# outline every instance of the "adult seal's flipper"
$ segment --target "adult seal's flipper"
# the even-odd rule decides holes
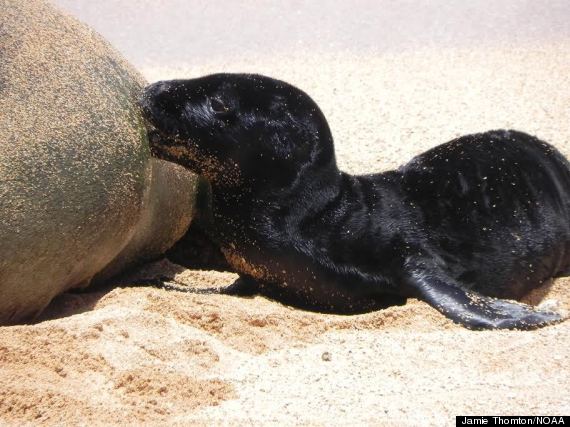
[[[407,283],[415,290],[418,297],[435,308],[447,317],[471,329],[534,329],[562,320],[562,316],[554,312],[540,311],[528,305],[485,296],[473,291],[463,289],[457,284],[440,276],[438,272],[434,274],[428,271],[417,270],[411,273]]]

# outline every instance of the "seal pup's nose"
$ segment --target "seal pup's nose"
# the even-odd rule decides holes
[[[166,93],[167,95],[171,88],[169,81],[159,81],[147,86],[144,90],[139,100],[139,105],[142,111],[143,115],[147,120],[151,120],[159,111],[164,111],[168,109],[168,105],[166,104],[167,98]]]

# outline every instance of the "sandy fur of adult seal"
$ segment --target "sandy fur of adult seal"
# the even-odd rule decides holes
[[[570,264],[570,169],[567,161],[555,148],[536,138],[518,131],[495,131],[461,137],[421,154],[397,170],[372,175],[352,176],[337,170],[332,136],[322,112],[306,93],[284,82],[257,75],[219,74],[196,79],[159,82],[147,88],[141,102],[152,133],[151,148],[159,158],[171,160],[207,177],[212,187],[210,233],[242,278],[231,291],[239,293],[260,291],[285,302],[317,310],[355,312],[379,307],[389,298],[418,297],[453,320],[473,329],[515,328],[530,329],[561,320],[560,314],[542,311],[507,299],[519,298],[554,276],[565,274]]]
[[[54,296],[68,289],[106,280],[110,276],[138,262],[155,257],[167,250],[187,229],[192,217],[196,179],[193,174],[174,164],[151,158],[146,133],[140,117],[137,100],[145,84],[144,80],[95,32],[41,0],[0,0],[0,324],[23,321],[40,312]]]

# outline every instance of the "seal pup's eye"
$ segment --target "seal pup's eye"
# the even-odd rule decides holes
[[[230,111],[229,107],[224,104],[220,99],[216,98],[210,98],[210,104],[213,112],[217,114],[224,114],[229,112]]]

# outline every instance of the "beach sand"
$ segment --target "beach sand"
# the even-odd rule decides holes
[[[507,414],[568,414],[570,410],[570,321],[534,331],[470,331],[453,324],[425,303],[410,299],[407,304],[368,314],[343,316],[300,311],[260,297],[241,298],[208,293],[190,293],[135,285],[142,280],[162,275],[170,276],[181,289],[207,289],[228,286],[238,277],[232,273],[188,270],[162,260],[141,269],[120,286],[79,294],[64,294],[54,301],[38,324],[0,328],[0,424],[120,424],[217,425],[299,424],[306,425],[454,425],[456,415]],[[245,71],[271,75],[288,81],[307,91],[323,109],[333,131],[340,168],[357,174],[391,169],[427,149],[463,134],[497,128],[515,128],[537,135],[570,155],[570,39],[552,37],[541,40],[498,40],[466,46],[421,46],[399,51],[376,51],[341,49],[337,52],[315,49],[260,52],[253,56],[227,55],[190,61],[137,64],[149,81],[179,77],[193,77],[217,71]],[[570,312],[570,279],[562,278],[529,300]]]

